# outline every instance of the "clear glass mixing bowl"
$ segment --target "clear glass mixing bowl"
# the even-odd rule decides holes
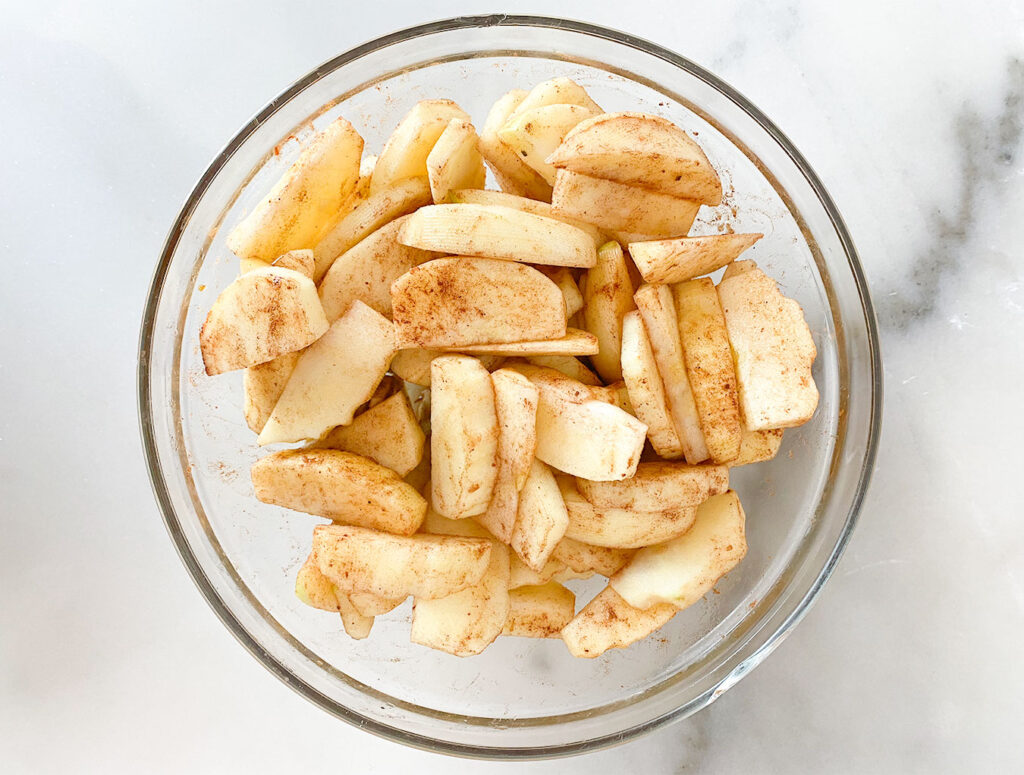
[[[170,231],[148,297],[140,343],[139,396],[141,429],[155,493],[181,558],[210,605],[237,639],[273,673],[323,709],[378,735],[435,751],[496,758],[539,757],[578,752],[617,743],[703,708],[765,658],[804,613],[839,559],[862,502],[877,445],[881,398],[881,370],[873,311],[852,241],[831,199],[799,152],[759,110],[715,76],[674,53],[616,31],[550,18],[490,16],[447,20],[402,31],[355,48],[311,72],[269,104],[233,138],[203,174]],[[242,415],[241,377],[205,377],[198,348],[198,329],[211,302],[237,273],[237,262],[224,245],[225,230],[254,205],[297,154],[302,138],[340,114],[354,122],[373,153],[409,107],[422,98],[453,97],[481,124],[492,101],[506,91],[556,76],[573,77],[607,110],[639,110],[661,114],[696,134],[722,176],[726,198],[722,207],[703,209],[694,231],[716,231],[723,225],[767,235],[749,252],[804,308],[819,350],[814,370],[822,401],[812,422],[788,433],[775,461],[736,470],[733,481],[748,511],[749,556],[716,590],[646,641],[591,661],[572,659],[560,641],[501,638],[481,656],[462,660],[409,643],[409,603],[378,620],[369,640],[353,642],[344,635],[337,617],[307,608],[293,596],[293,574],[308,552],[315,518],[256,502],[247,471],[259,454]],[[572,582],[583,601],[604,582]]]

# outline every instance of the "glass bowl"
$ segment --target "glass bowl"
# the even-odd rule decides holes
[[[155,494],[181,559],[211,606],[235,637],[277,677],[335,716],[392,740],[444,753],[496,758],[541,757],[579,752],[620,742],[696,711],[710,703],[765,658],[802,616],[831,572],[852,530],[872,468],[879,431],[881,371],[873,311],[855,249],[836,207],[800,153],[758,109],[713,75],[670,51],[618,32],[563,19],[502,16],[456,18],[401,31],[362,45],[318,67],[270,103],[233,138],[203,174],[172,227],[155,273],[144,316],[139,359],[139,418]],[[370,638],[356,642],[344,636],[338,617],[306,608],[293,594],[294,573],[309,551],[315,518],[256,502],[247,471],[260,454],[243,419],[240,374],[206,378],[198,349],[198,329],[214,297],[237,274],[237,261],[224,246],[224,235],[261,197],[296,156],[303,138],[339,114],[353,121],[374,153],[409,107],[422,98],[453,97],[481,125],[490,105],[501,93],[555,76],[569,76],[583,85],[605,110],[641,110],[663,115],[695,134],[722,175],[726,203],[702,210],[693,232],[761,231],[766,237],[748,252],[803,306],[820,352],[813,371],[822,397],[813,421],[787,433],[776,460],[735,470],[733,481],[747,509],[749,552],[744,562],[701,602],[641,643],[594,660],[573,659],[559,640],[501,638],[480,656],[460,659],[409,643],[409,603],[377,620]],[[605,583],[599,578],[571,584],[583,602]]]

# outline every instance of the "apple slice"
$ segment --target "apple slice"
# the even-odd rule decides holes
[[[633,298],[634,289],[628,275],[625,256],[617,242],[608,242],[600,248],[596,265],[587,272],[584,295],[583,318],[586,329],[597,337],[600,350],[590,360],[604,381],[613,382],[622,378],[621,362],[622,322],[627,312],[636,308]]]
[[[316,294],[315,286],[309,278],[293,270],[269,266],[242,274],[224,289],[214,302],[200,331],[200,347],[207,375],[212,375],[265,363],[281,355],[300,350],[315,341],[326,332],[328,323]]]
[[[718,290],[735,364],[740,402],[746,427],[754,431],[793,427],[808,421],[815,411],[819,396],[811,371],[817,350],[799,303],[783,296],[774,280],[755,266],[721,281]]]
[[[677,506],[667,510],[650,511],[594,506],[581,495],[570,478],[560,478],[558,482],[570,521],[564,535],[572,539],[595,546],[629,549],[660,543],[683,534],[692,527],[697,511],[696,506]]]
[[[576,486],[580,494],[596,507],[607,507],[648,511],[666,511],[683,506],[696,506],[713,496],[726,492],[729,485],[728,467],[721,465],[690,465],[682,463],[654,462],[641,462],[633,478],[617,482],[594,482],[583,479],[576,479]]]
[[[674,296],[678,318],[678,327],[683,350],[687,374],[700,419],[700,425],[710,457],[715,462],[722,463],[735,459],[739,453],[742,434],[742,428],[735,372],[725,320],[713,281],[709,277],[682,282],[674,287]]]
[[[256,497],[262,502],[328,518],[340,523],[353,524],[403,535],[413,534],[423,521],[426,511],[426,501],[394,472],[365,457],[337,450],[323,449],[284,450],[262,458],[252,466],[251,475]]]
[[[393,315],[400,347],[447,348],[459,350],[468,345],[496,344],[520,341],[558,339],[566,334],[564,299],[557,286],[537,270],[522,264],[494,259],[440,258],[420,264],[395,281],[391,288]]]
[[[602,229],[641,233],[658,237],[672,237],[686,235],[696,217],[701,204],[693,200],[679,198],[610,180],[583,175],[564,169],[558,169],[552,195],[552,206],[561,215],[585,221]]]
[[[371,397],[384,376],[396,348],[394,328],[388,320],[358,300],[350,306],[347,313],[336,321],[325,334],[302,354],[279,400],[258,439],[260,445],[277,442],[291,442],[320,438],[329,428],[350,423],[357,408]]]
[[[470,118],[455,102],[445,99],[419,101],[400,122],[387,141],[375,165],[371,185],[371,192],[376,193],[392,183],[403,179],[427,175],[427,158],[439,139],[453,118],[469,122]]]
[[[306,605],[321,610],[336,613],[340,610],[333,583],[321,573],[316,563],[315,557],[311,554],[299,569],[296,576],[295,587],[295,593],[297,598]]]
[[[737,276],[751,270],[758,268],[756,263],[752,260],[736,260],[727,265],[722,277],[723,281]]]
[[[686,371],[672,290],[666,285],[643,285],[634,295],[661,377],[671,415],[688,463],[695,464],[707,459],[709,454],[700,424],[698,411]]]
[[[602,383],[598,377],[577,358],[570,356],[549,355],[547,356],[530,356],[526,359],[530,364],[545,368],[553,369],[576,381],[588,386],[600,387]]]
[[[494,542],[486,539],[420,534],[400,536],[352,526],[320,525],[313,530],[313,548],[320,571],[343,593],[355,591],[368,592],[383,598],[403,598],[409,595],[426,599],[445,597],[480,582],[488,568]]]
[[[531,357],[536,356],[571,356],[592,355],[598,351],[597,338],[588,332],[568,327],[561,338],[487,344],[479,344],[444,347],[439,348],[479,356]]]
[[[317,134],[305,145],[298,158],[257,206],[227,235],[226,246],[239,257],[269,262],[287,251],[313,248],[333,219],[349,198],[358,180],[363,140],[347,120],[338,118]]]
[[[498,132],[499,138],[550,184],[554,184],[556,169],[545,161],[559,146],[570,130],[582,121],[595,115],[594,110],[581,106],[562,103],[531,108],[521,113],[518,109]]]
[[[250,367],[245,370],[243,380],[244,404],[244,413],[248,427],[257,434],[261,432],[283,392],[288,381],[301,354],[301,351],[284,354],[265,363]]]
[[[340,592],[336,592],[341,617],[344,629],[347,635],[355,640],[361,640],[369,636],[374,621],[374,617],[364,615],[356,608],[347,595]]]
[[[590,545],[573,539],[564,537],[556,546],[552,554],[553,558],[562,562],[574,572],[582,573],[593,572],[607,577],[612,575],[624,566],[634,554],[635,550]]]
[[[543,567],[555,546],[563,538],[568,522],[568,515],[556,481],[550,469],[541,461],[533,459],[528,476],[520,493],[517,515],[509,544],[529,568],[539,571]]]
[[[500,191],[473,189],[464,189],[450,192],[447,198],[450,203],[463,204],[494,205],[508,207],[541,216],[563,221],[587,233],[594,240],[595,248],[607,241],[602,232],[592,225],[576,219],[568,218],[557,212],[548,202]],[[550,199],[550,192],[545,199]]]
[[[445,597],[430,599],[416,597],[414,601],[411,631],[412,642],[459,656],[469,656],[481,653],[501,633],[508,618],[510,607],[509,580],[509,552],[507,546],[492,541],[489,562],[481,580],[475,584]]]
[[[716,205],[721,202],[722,190],[718,175],[701,148],[686,132],[666,119],[648,114],[624,112],[603,114],[580,123],[566,135],[564,141],[547,160],[549,164],[576,172],[648,189],[672,196]]]
[[[538,108],[550,105],[565,104],[581,106],[588,109],[594,114],[598,114],[603,111],[593,100],[582,86],[567,77],[558,77],[541,82],[532,88],[523,98],[509,116],[507,120],[514,120],[523,113]]]
[[[495,398],[495,406],[498,423],[497,471],[493,494],[486,510],[475,519],[501,541],[509,543],[512,537],[519,505],[520,493],[527,481],[536,448],[536,414],[539,397],[538,390],[526,377],[514,371],[500,368],[491,375]]]
[[[351,604],[360,615],[370,618],[388,613],[396,608],[404,602],[405,597],[385,598],[369,593],[358,591],[352,591],[346,596]]]
[[[399,241],[406,245],[444,253],[557,266],[592,267],[597,259],[593,241],[587,233],[561,220],[498,205],[456,204],[441,204],[424,207],[413,213],[405,223],[399,235]]]
[[[613,648],[622,648],[642,639],[666,624],[678,610],[673,605],[663,604],[646,609],[634,608],[609,586],[588,603],[562,630],[561,636],[573,657],[594,658]]]
[[[776,456],[782,443],[783,435],[783,429],[756,431],[750,431],[744,427],[742,431],[740,449],[736,458],[728,462],[729,467],[735,467],[770,460]]]
[[[312,279],[314,275],[315,265],[314,252],[309,249],[287,251],[269,263],[269,266],[294,270]],[[239,275],[253,270],[267,267],[268,263],[257,259],[239,258]]]
[[[355,300],[359,300],[386,317],[390,317],[392,313],[391,286],[394,281],[415,266],[436,257],[436,253],[404,245],[397,238],[402,226],[410,216],[401,216],[366,237],[334,260],[321,282],[318,293],[328,321],[332,322],[344,314]]]
[[[450,191],[457,189],[483,188],[486,182],[486,170],[479,150],[477,133],[469,121],[455,118],[450,121],[427,156],[426,164],[428,177],[434,202],[437,203],[445,201]]]
[[[522,90],[512,90],[495,102],[488,114],[480,135],[480,150],[486,162],[494,174],[502,191],[529,198],[546,202],[551,200],[551,186],[538,174],[525,163],[519,155],[500,140],[497,133],[517,106],[522,102],[527,93]]]
[[[319,283],[335,260],[370,235],[397,218],[410,213],[432,201],[428,180],[425,176],[399,180],[374,192],[356,206],[323,236],[314,249],[315,267],[314,280]]]
[[[456,355],[437,358],[432,362],[431,415],[432,504],[440,515],[453,519],[460,519],[484,512],[490,502],[496,479],[499,429],[495,405],[495,395],[490,376],[486,369],[474,358]]]
[[[510,556],[511,561],[510,584],[510,589],[515,589],[524,586],[542,585],[564,574],[570,569],[562,562],[550,557],[539,571],[531,568],[523,562],[516,553],[512,552]]]
[[[418,348],[411,348],[398,351],[392,361],[391,370],[395,375],[405,381],[422,387],[429,388],[431,384],[430,371],[432,362],[435,358],[448,354],[442,351]],[[490,371],[499,367],[506,359],[499,356],[477,355],[483,366]]]
[[[677,283],[714,272],[735,260],[741,253],[761,239],[763,235],[758,233],[730,234],[724,234],[676,238],[664,240],[629,242],[629,252],[646,282],[651,283]]]
[[[573,592],[557,582],[549,582],[539,586],[524,586],[511,590],[509,594],[510,607],[508,617],[501,634],[508,636],[539,638],[558,638],[562,629],[573,618],[575,610],[575,596]]]
[[[719,579],[735,567],[746,554],[745,521],[743,509],[735,492],[729,491],[713,497],[699,507],[696,521],[689,533],[665,543],[640,550],[629,563],[611,579],[610,586],[630,604],[642,608],[667,603],[682,610],[696,602],[712,589]]]
[[[335,428],[324,436],[315,446],[346,451],[366,457],[404,477],[418,465],[423,456],[426,437],[413,412],[408,396],[403,392],[394,394],[354,418],[351,424]]]
[[[664,387],[650,342],[639,312],[634,311],[626,314],[623,320],[621,364],[623,377],[630,402],[637,417],[648,426],[648,437],[657,455],[667,459],[683,457],[683,447],[670,412]]]
[[[566,306],[567,319],[570,318],[582,309],[584,303],[582,294],[573,277],[572,270],[566,267],[550,267],[541,265],[536,267],[556,284],[562,293]]]

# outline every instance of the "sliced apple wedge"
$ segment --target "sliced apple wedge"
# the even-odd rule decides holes
[[[242,274],[224,289],[214,302],[200,331],[200,347],[207,375],[212,375],[265,363],[281,355],[300,350],[315,341],[325,333],[328,324],[312,281],[295,270],[269,266]]]
[[[436,358],[431,364],[431,455],[432,465],[431,488],[433,506],[440,515],[453,519],[460,519],[484,512],[490,502],[496,480],[499,429],[495,405],[495,394],[489,373],[475,358],[455,355]]]
[[[500,140],[497,133],[527,94],[524,90],[512,90],[497,100],[489,112],[480,134],[480,150],[487,164],[491,169],[502,191],[540,201],[549,202],[551,197],[551,186],[538,174],[525,163],[519,155]]]
[[[563,537],[552,553],[553,558],[562,562],[573,571],[580,573],[593,572],[607,577],[612,575],[624,566],[634,554],[635,550],[595,546],[578,541],[574,539]]]
[[[418,348],[410,348],[398,351],[392,361],[391,369],[394,374],[406,382],[423,387],[429,388],[431,384],[430,371],[432,362],[435,358],[448,354],[440,350],[433,350]],[[502,356],[476,355],[477,359],[481,361],[482,365],[490,371],[500,367],[505,360]]]
[[[257,440],[260,445],[277,442],[293,442],[319,438],[332,427],[351,423],[356,409],[370,398],[385,375],[396,348],[394,327],[387,319],[357,300],[350,307],[347,313],[336,321],[323,336],[302,353],[282,394]]]
[[[361,613],[344,593],[336,592],[339,607],[339,611],[345,632],[350,637],[355,640],[365,639],[370,633],[375,619],[371,616],[367,616]]]
[[[714,462],[723,463],[735,459],[739,453],[742,435],[742,429],[736,375],[725,320],[713,281],[709,278],[701,278],[674,285],[674,296],[687,374],[700,419],[700,425],[710,457]]]
[[[360,615],[370,618],[388,613],[396,608],[404,602],[405,597],[385,598],[369,593],[357,591],[351,591],[346,597]]]
[[[418,465],[423,456],[426,437],[413,411],[407,396],[403,391],[392,395],[354,418],[351,424],[334,428],[316,443],[316,447],[342,450],[366,457],[404,477]]]
[[[693,465],[706,460],[709,454],[700,424],[700,418],[686,371],[673,295],[670,287],[665,285],[642,285],[633,296],[648,336],[665,392],[669,409],[687,461]]]
[[[587,233],[593,239],[596,248],[601,246],[606,240],[602,232],[592,225],[576,219],[566,217],[554,210],[548,202],[500,191],[473,189],[464,189],[450,192],[447,199],[449,203],[462,204],[494,205],[508,207],[541,216],[563,221]]]
[[[736,260],[727,265],[722,277],[723,281],[737,276],[751,270],[758,268],[756,263],[752,260]]]
[[[511,552],[510,590],[525,586],[541,585],[565,573],[568,569],[564,563],[553,558],[549,558],[542,568],[538,571],[531,568],[522,561],[516,553]]]
[[[716,205],[721,202],[722,190],[718,175],[701,148],[685,131],[666,119],[648,114],[623,112],[603,114],[578,123],[547,161],[552,165],[579,173],[641,187],[680,198]]]
[[[729,467],[735,467],[770,460],[776,456],[782,443],[783,435],[783,429],[756,431],[750,431],[744,427],[742,431],[740,449],[736,458],[728,462]]]
[[[543,567],[557,543],[563,538],[568,522],[568,515],[556,481],[550,469],[541,460],[533,459],[528,476],[520,493],[517,515],[511,537],[510,544],[520,558],[531,568],[538,571]]]
[[[262,502],[328,518],[340,523],[352,524],[409,536],[418,529],[426,514],[426,503],[422,496],[393,471],[367,458],[343,451],[327,449],[283,450],[262,458],[252,466],[251,475],[256,497]]]
[[[583,479],[576,479],[576,486],[580,494],[595,506],[650,511],[670,510],[682,506],[697,506],[712,496],[727,492],[729,484],[728,468],[723,465],[690,465],[682,463],[654,462],[641,462],[632,478],[618,482],[594,482]]]
[[[320,525],[313,530],[313,548],[320,571],[343,593],[355,591],[367,592],[383,598],[396,599],[412,595],[418,598],[431,599],[444,597],[478,583],[487,571],[494,542],[486,539],[420,534],[400,536],[352,526]]]
[[[799,303],[782,295],[775,281],[755,266],[721,281],[718,290],[735,364],[740,402],[746,427],[754,431],[793,427],[810,420],[820,397],[811,372],[817,350]]]
[[[677,613],[676,607],[668,604],[655,605],[647,609],[634,608],[609,586],[588,603],[562,630],[561,636],[573,657],[594,658],[613,648],[622,648],[644,638],[666,624]]]
[[[577,105],[588,109],[594,114],[600,114],[602,110],[589,95],[584,88],[570,78],[564,77],[557,77],[540,83],[535,86],[525,95],[508,118],[513,120],[523,113],[543,106],[562,104]]]
[[[565,301],[567,320],[583,308],[583,297],[573,277],[572,270],[567,267],[558,267],[538,266],[537,268],[556,284],[562,293]]]
[[[565,334],[559,338],[489,344],[466,345],[440,348],[480,356],[526,357],[539,356],[579,356],[592,355],[598,351],[597,338],[588,332],[572,328],[567,328]]]
[[[594,546],[630,549],[652,545],[681,535],[692,527],[696,514],[696,506],[676,506],[669,510],[650,511],[594,506],[581,495],[570,478],[559,478],[558,483],[570,520],[564,536]]]
[[[316,563],[315,557],[311,554],[300,567],[296,575],[295,588],[296,597],[304,604],[317,609],[336,613],[340,610],[333,583],[321,573]]]
[[[243,376],[244,412],[248,427],[257,434],[261,432],[283,392],[288,381],[301,354],[300,351],[285,354],[265,363],[247,368]]]
[[[593,241],[587,233],[561,220],[498,205],[456,204],[440,204],[421,208],[409,217],[399,235],[399,241],[406,245],[444,253],[556,266],[589,267],[596,263],[596,252]]]
[[[397,240],[400,229],[410,216],[402,216],[369,235],[336,259],[321,281],[318,293],[328,320],[332,322],[345,313],[354,300],[358,299],[387,318],[392,315],[391,285],[399,277],[415,266],[436,257],[436,253],[404,245]]]
[[[566,169],[558,169],[552,195],[552,204],[556,211],[564,216],[582,220],[602,229],[641,233],[658,237],[671,237],[687,235],[700,207],[700,202],[683,199],[605,179],[579,174]]]
[[[539,397],[538,390],[526,377],[514,371],[500,369],[491,374],[498,425],[497,470],[493,493],[487,509],[475,518],[502,542],[509,543],[512,537],[519,505],[520,493],[527,481],[536,448],[536,414]]]
[[[427,158],[439,139],[453,118],[469,122],[470,118],[455,102],[445,99],[419,101],[400,122],[387,141],[376,162],[371,183],[371,193],[378,193],[387,186],[399,180],[427,175]]]
[[[545,368],[553,369],[576,381],[588,386],[601,386],[601,380],[576,357],[566,356],[548,355],[550,356],[530,356],[526,359],[530,364]]]
[[[363,140],[348,121],[339,117],[311,139],[304,147],[298,158],[248,216],[229,233],[226,240],[227,247],[239,257],[269,262],[287,251],[313,248],[351,194],[358,180]]]
[[[633,299],[634,290],[628,274],[625,256],[617,242],[608,242],[600,248],[596,265],[587,272],[584,295],[583,316],[585,328],[597,337],[600,350],[590,359],[596,370],[606,382],[613,382],[622,378],[621,362],[622,324],[624,316],[636,306]]]
[[[746,554],[745,521],[743,509],[734,490],[711,498],[699,507],[695,524],[688,533],[665,543],[640,550],[629,563],[611,579],[610,586],[630,604],[642,608],[667,603],[682,610],[696,602],[712,589],[719,579],[735,567]]]
[[[315,267],[314,252],[310,249],[288,251],[269,263],[269,266],[294,270],[312,279],[314,275]],[[267,267],[268,263],[257,259],[239,258],[239,275],[250,271]]]
[[[621,361],[623,378],[630,402],[637,417],[648,426],[648,437],[657,454],[665,459],[675,459],[683,456],[683,447],[669,408],[664,386],[658,370],[651,343],[638,311],[626,313],[623,322]]]
[[[508,636],[538,638],[557,638],[565,625],[573,618],[575,611],[575,596],[573,592],[557,582],[549,582],[539,586],[524,586],[511,590],[509,594],[510,605],[508,617],[501,634]]]
[[[498,132],[499,138],[550,184],[554,184],[556,168],[545,161],[559,146],[566,135],[582,121],[595,115],[593,110],[579,105],[563,104],[552,104],[515,112]]]
[[[395,219],[410,213],[432,201],[430,187],[426,176],[399,180],[372,193],[326,233],[314,248],[315,267],[314,280],[319,283],[336,259],[351,249],[364,239]]]
[[[486,180],[486,171],[479,147],[477,134],[471,122],[461,119],[452,119],[442,133],[428,155],[426,161],[428,178],[434,202],[439,203],[445,201],[450,191],[458,189],[484,188]]]
[[[412,642],[459,656],[470,656],[481,653],[501,633],[508,618],[510,607],[509,580],[509,550],[503,544],[492,542],[489,563],[481,580],[475,584],[445,597],[430,599],[417,597],[414,601],[411,631]]]
[[[744,233],[688,237],[651,241],[629,242],[629,252],[645,281],[649,283],[677,283],[714,272],[735,260],[741,253],[761,239],[763,235],[758,233]]]

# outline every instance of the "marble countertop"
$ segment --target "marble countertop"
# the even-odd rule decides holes
[[[1017,664],[1024,631],[1023,415],[1014,409],[1024,378],[1024,10],[1017,0],[981,4],[893,2],[638,4],[563,2],[557,12],[650,38],[711,68],[763,108],[803,151],[836,199],[858,244],[877,306],[883,338],[886,396],[882,449],[860,524],[837,571],[811,612],[773,656],[708,710],[623,747],[589,756],[516,768],[535,773],[617,772],[627,767],[656,772],[1005,772],[1023,769],[1024,672]],[[171,548],[151,495],[138,438],[134,392],[137,334],[143,299],[164,234],[192,184],[221,145],[267,98],[322,61],[366,39],[431,18],[494,10],[478,2],[340,4],[253,2],[241,7],[188,1],[150,6],[115,0],[103,3],[6,4],[0,36],[0,143],[5,152],[0,223],[4,278],[0,288],[0,637],[0,768],[5,772],[447,772],[508,772],[501,765],[447,760],[371,737],[328,717],[275,679],[241,649],[202,601]],[[508,2],[503,11],[544,13],[550,4]]]

